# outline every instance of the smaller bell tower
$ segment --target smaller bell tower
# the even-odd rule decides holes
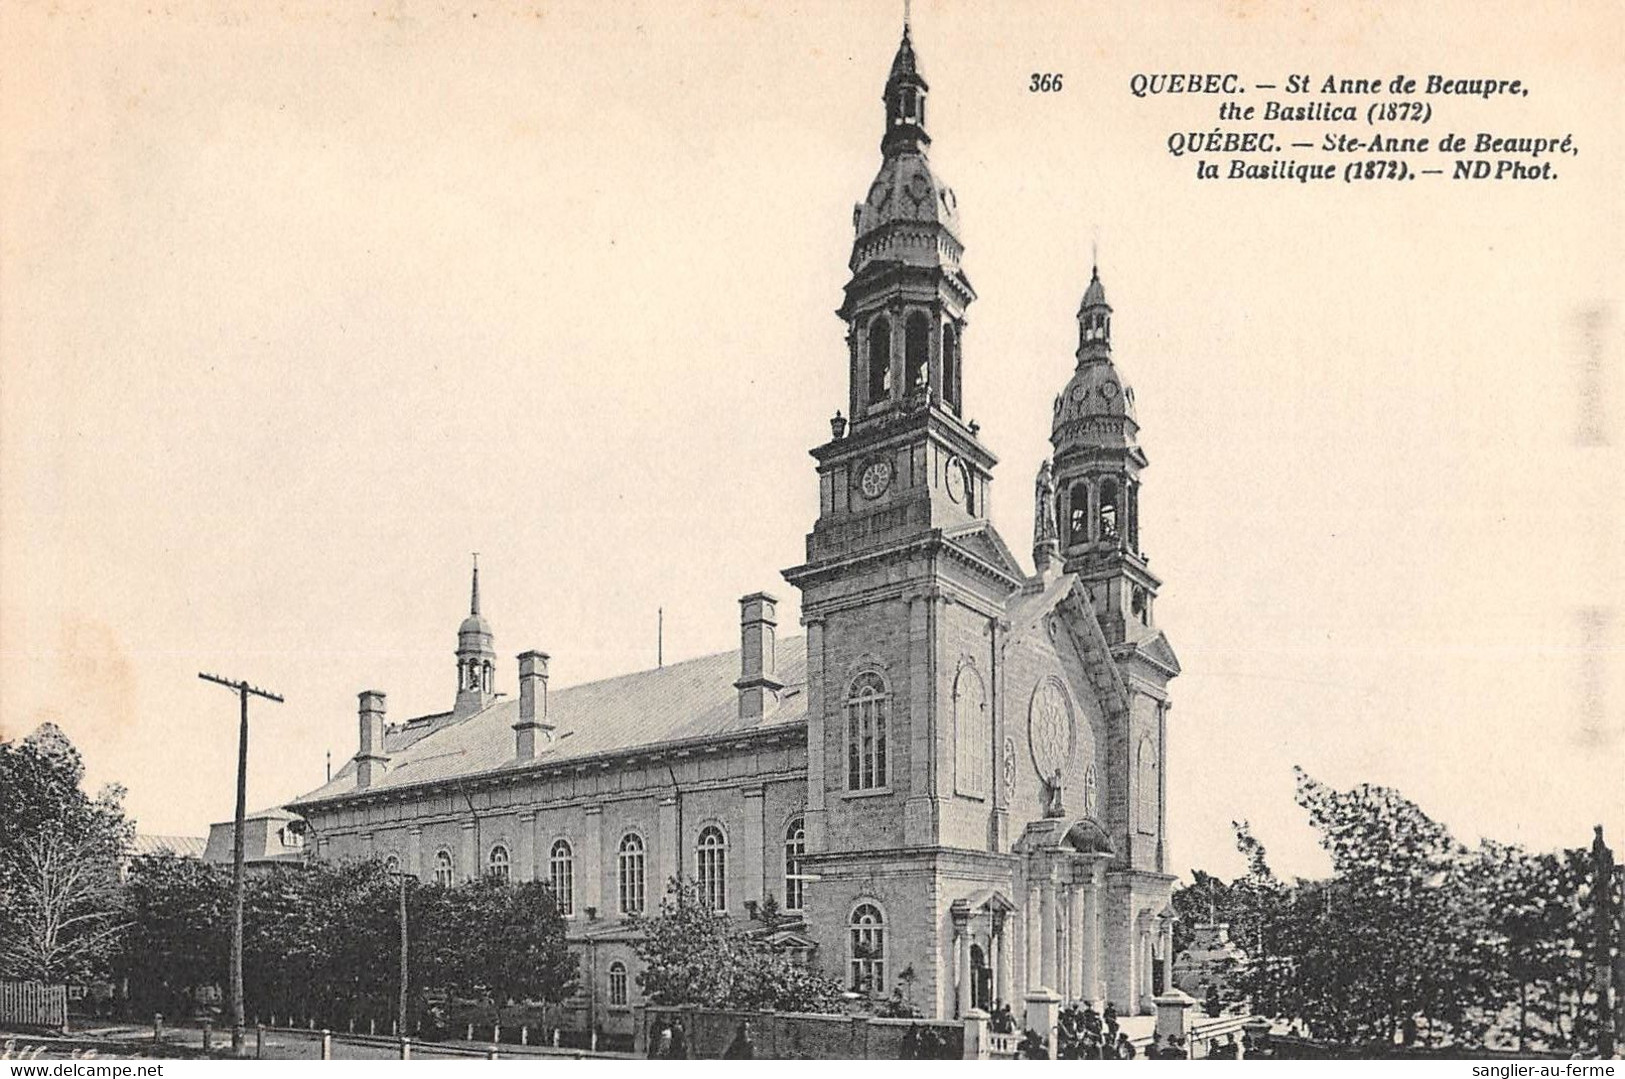
[[[495,699],[494,678],[496,660],[491,625],[481,614],[477,553],[473,557],[470,612],[459,627],[456,653],[458,677],[458,686],[453,715],[462,716],[479,711]]]
[[[1112,313],[1096,266],[1077,313],[1078,337],[1075,372],[1055,402],[1052,429],[1057,536],[1065,571],[1077,574],[1088,590],[1107,639],[1114,644],[1143,639],[1156,633],[1152,606],[1161,582],[1150,573],[1141,545],[1138,508],[1141,471],[1149,464],[1140,446],[1133,390],[1121,377],[1113,359]]]

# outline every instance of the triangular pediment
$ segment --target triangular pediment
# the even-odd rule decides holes
[[[1106,715],[1116,717],[1126,713],[1129,699],[1127,687],[1084,587],[1073,574],[1060,574],[1051,579],[1031,578],[1028,586],[1011,601],[1010,616],[1012,640],[1038,631],[1053,611],[1075,649],[1091,688]]]
[[[944,532],[944,538],[954,546],[980,560],[993,566],[1003,573],[1018,580],[1024,577],[1025,573],[1008,547],[990,523],[980,522],[961,529]]]
[[[1171,670],[1173,674],[1178,674],[1182,669],[1176,655],[1166,637],[1162,632],[1158,631],[1155,636],[1141,645],[1146,652],[1161,664]]]

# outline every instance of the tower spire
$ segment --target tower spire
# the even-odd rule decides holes
[[[477,552],[474,552],[471,582],[470,613],[459,626],[457,647],[458,689],[454,712],[459,715],[470,714],[489,703],[494,697],[495,656],[491,626],[480,612],[480,606]]]

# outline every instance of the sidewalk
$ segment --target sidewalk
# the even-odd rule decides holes
[[[0,1032],[0,1044],[14,1038],[19,1047],[42,1047],[40,1059],[65,1059],[75,1056],[165,1058],[230,1057],[230,1029],[213,1028],[208,1053],[204,1053],[204,1029],[196,1026],[165,1026],[162,1043],[154,1044],[152,1027],[129,1024],[109,1024],[72,1031],[65,1035],[15,1034]],[[484,1059],[494,1050],[498,1059],[633,1059],[629,1053],[507,1044],[496,1045],[467,1040],[421,1041],[414,1039],[411,1044],[412,1059]],[[320,1059],[322,1031],[278,1028],[265,1030],[261,1059]],[[399,1059],[399,1043],[393,1038],[332,1033],[332,1059],[379,1060]],[[245,1032],[244,1053],[251,1060],[256,1054],[256,1029],[250,1026]]]

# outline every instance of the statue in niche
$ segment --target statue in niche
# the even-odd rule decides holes
[[[1046,819],[1053,819],[1065,816],[1065,810],[1063,796],[1061,768],[1057,767],[1046,782],[1046,801],[1044,815]]]
[[[1046,459],[1041,465],[1036,478],[1035,493],[1034,546],[1058,541],[1058,529],[1056,517],[1056,486],[1050,460]]]

